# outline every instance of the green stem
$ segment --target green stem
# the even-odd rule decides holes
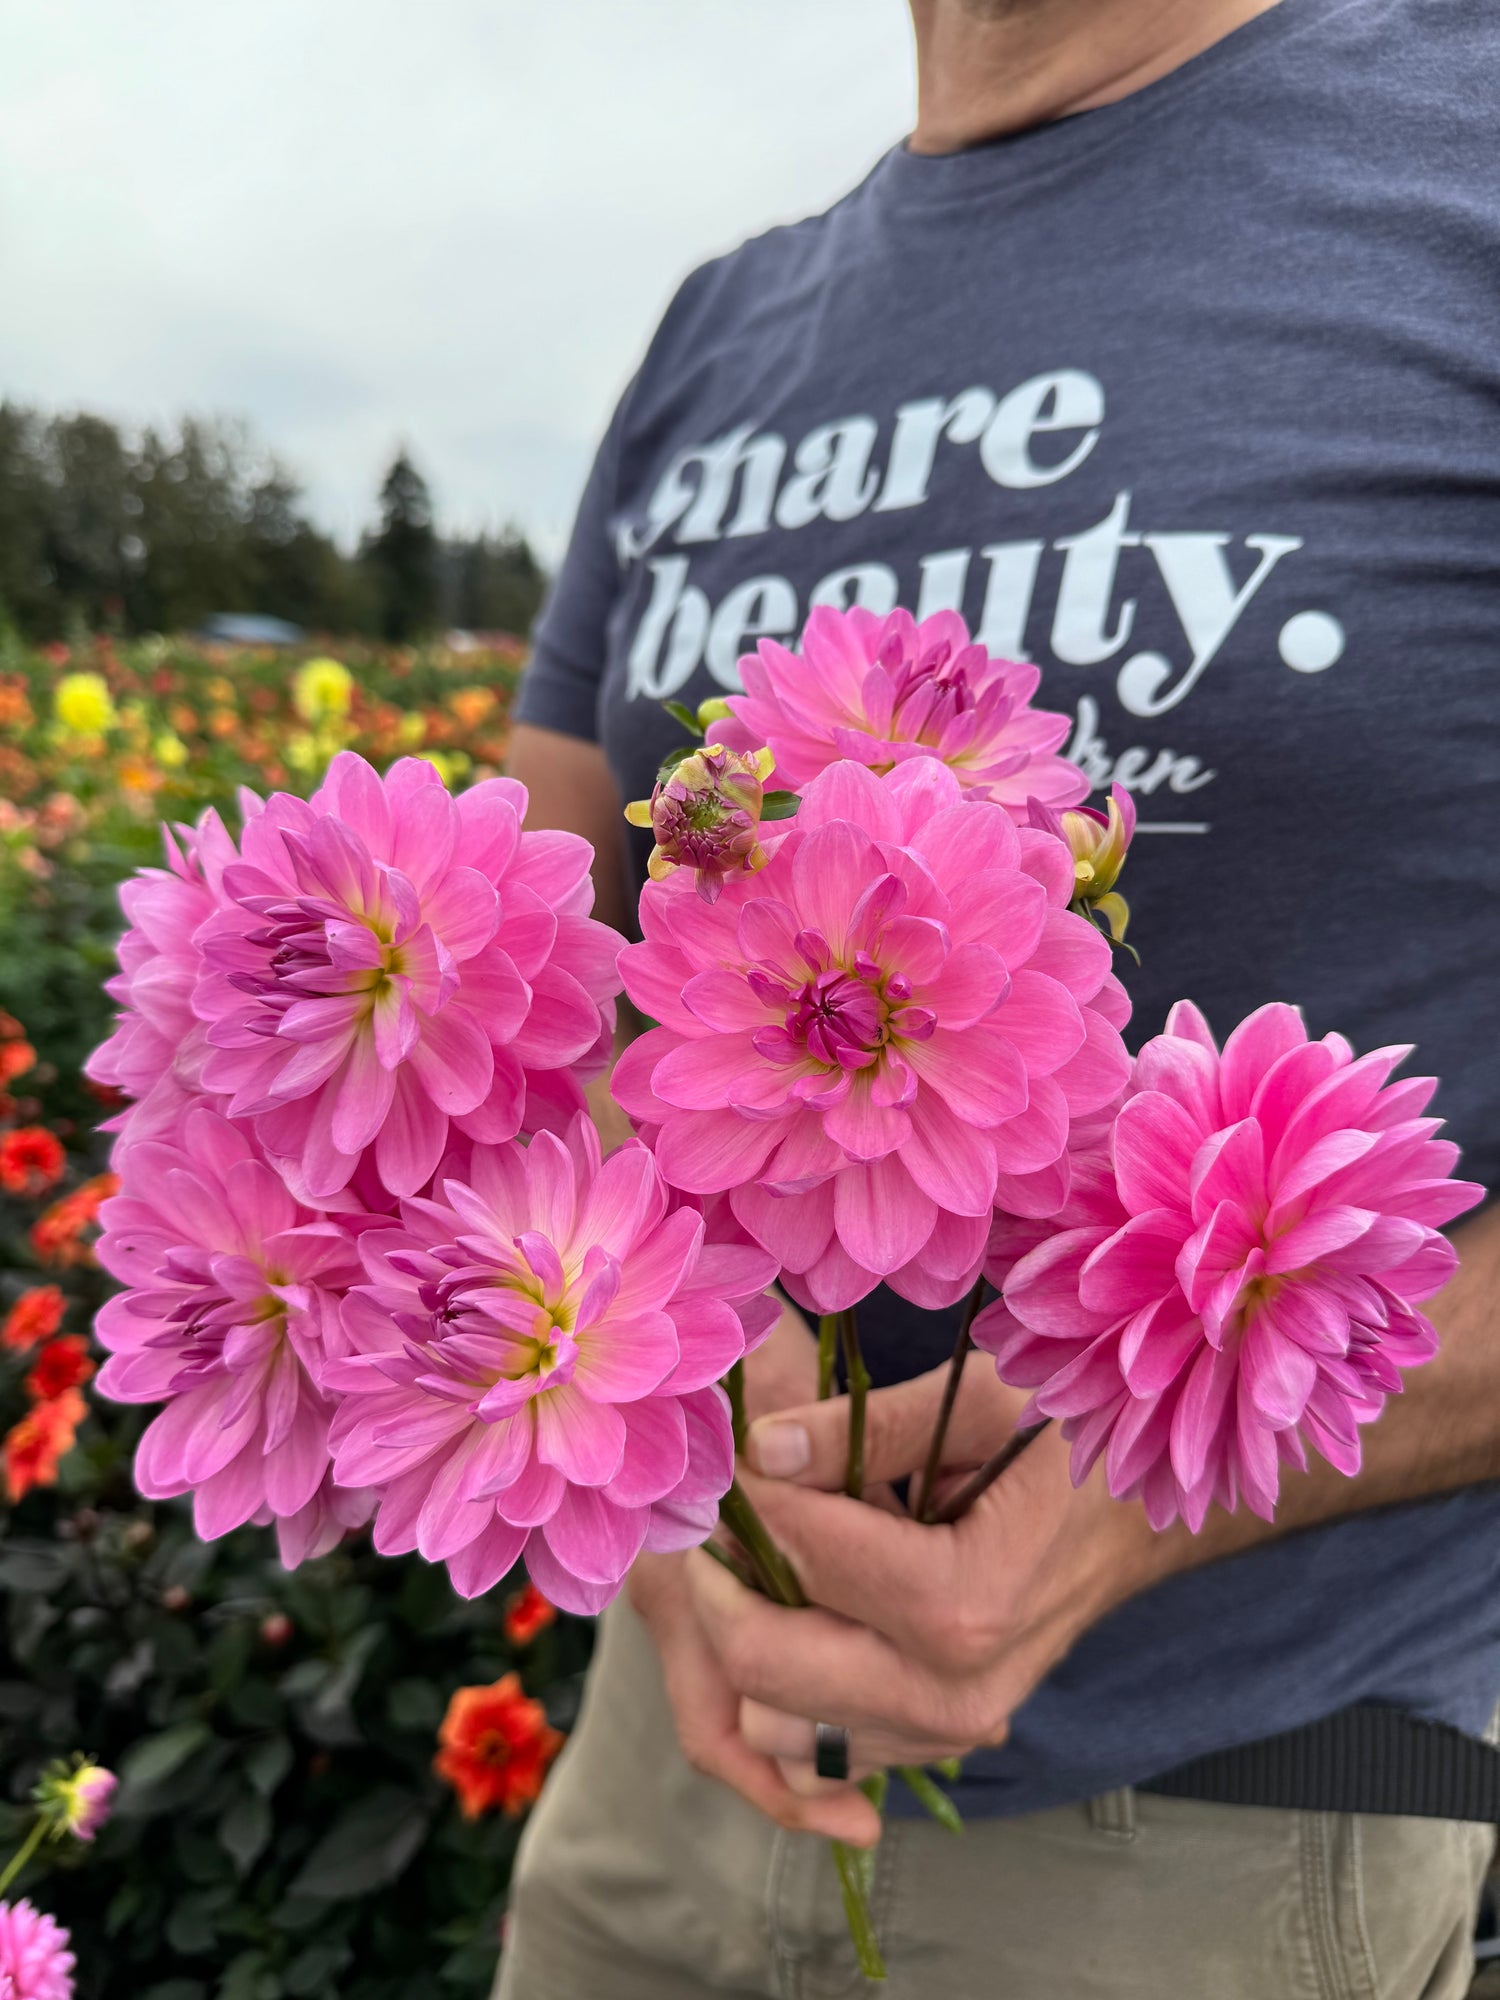
[[[748,1563],[742,1563],[728,1551],[709,1539],[702,1545],[705,1553],[733,1576],[746,1590],[757,1591],[761,1590],[761,1582]]]
[[[1,1897],[36,1853],[48,1829],[48,1822],[39,1815],[27,1838],[0,1875],[0,1895]]]
[[[747,1430],[744,1369],[743,1359],[732,1364],[726,1379],[726,1387],[730,1404],[734,1450],[737,1457],[743,1454]]]
[[[745,1549],[762,1581],[767,1596],[786,1607],[803,1609],[807,1601],[792,1566],[777,1547],[746,1494],[736,1480],[720,1501],[720,1515]]]
[[[897,1769],[908,1787],[933,1819],[951,1833],[961,1835],[964,1829],[962,1819],[951,1799],[921,1767],[901,1766]]]
[[[851,1308],[838,1315],[843,1348],[850,1406],[849,1417],[848,1452],[845,1486],[846,1495],[856,1499],[862,1498],[864,1483],[864,1447],[867,1399],[871,1381],[859,1343],[855,1310]]]
[[[942,1454],[968,1354],[972,1346],[971,1329],[982,1303],[987,1283],[982,1274],[977,1280],[966,1304],[949,1367],[942,1400],[929,1447],[914,1512],[917,1522],[929,1522],[932,1499],[941,1463]]]
[[[832,1396],[839,1329],[838,1314],[823,1314],[819,1319],[818,1342],[818,1401],[827,1400]]]
[[[1047,1426],[1048,1419],[1044,1419],[1041,1423],[1015,1433],[937,1512],[934,1518],[936,1524],[949,1524],[963,1517],[974,1503],[1010,1466]]]
[[[884,1981],[887,1977],[886,1967],[875,1931],[864,1885],[864,1853],[835,1839],[831,1844],[840,1880],[846,1918],[860,1972],[871,1981]]]

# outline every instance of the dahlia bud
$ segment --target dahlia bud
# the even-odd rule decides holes
[[[651,880],[664,880],[678,865],[694,868],[698,893],[707,903],[717,900],[726,874],[757,871],[769,858],[758,842],[764,797],[763,784],[775,761],[767,749],[744,754],[711,744],[684,756],[657,784],[649,801],[635,801],[624,810],[629,824],[653,829],[656,843],[647,867]]]
[[[41,1817],[56,1839],[66,1834],[84,1842],[91,1842],[108,1819],[118,1780],[113,1773],[96,1763],[78,1756],[71,1764],[60,1760],[46,1768],[32,1793]]]
[[[1029,800],[1030,823],[1053,833],[1067,844],[1073,859],[1075,884],[1072,906],[1084,915],[1096,910],[1105,921],[1115,942],[1123,943],[1130,913],[1125,899],[1114,891],[1135,829],[1136,815],[1133,799],[1122,786],[1114,784],[1105,813],[1089,807],[1071,807],[1059,813],[1034,799]]]

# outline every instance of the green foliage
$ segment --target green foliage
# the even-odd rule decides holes
[[[247,1528],[209,1547],[194,1541],[185,1507],[142,1504],[129,1490],[128,1457],[142,1418],[102,1408],[65,1464],[65,1488],[24,1500],[0,1546],[0,1836],[18,1838],[29,1788],[48,1759],[83,1747],[122,1777],[115,1815],[93,1846],[49,1851],[17,1884],[70,1927],[79,1961],[78,2000],[131,2000],[190,1991],[201,2000],[311,1995],[312,2000],[479,2000],[492,1979],[517,1823],[498,1818],[467,1824],[431,1768],[437,1723],[455,1687],[491,1682],[515,1666],[559,1727],[571,1723],[589,1638],[582,1622],[563,1620],[518,1659],[502,1635],[503,1590],[474,1605],[456,1598],[442,1573],[413,1558],[377,1559],[363,1537],[289,1577],[278,1566],[269,1532]]]
[[[32,640],[58,640],[101,629],[132,633],[187,631],[217,611],[263,612],[292,620],[310,629],[409,639],[445,623],[473,630],[524,633],[540,605],[546,578],[528,544],[517,532],[438,540],[427,488],[403,452],[393,464],[380,494],[381,524],[360,552],[347,555],[307,517],[300,486],[283,465],[256,446],[243,424],[186,417],[172,430],[148,428],[136,436],[89,412],[51,416],[0,400],[0,620]]]

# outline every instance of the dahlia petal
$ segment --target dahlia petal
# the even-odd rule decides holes
[[[1145,1092],[1129,1101],[1120,1112],[1112,1131],[1113,1158],[1120,1194],[1128,1209],[1137,1212],[1158,1208],[1187,1210],[1189,1199],[1189,1178],[1201,1136],[1191,1117],[1176,1100],[1158,1092]]]
[[[571,1485],[557,1510],[542,1530],[542,1537],[551,1553],[568,1572],[588,1583],[613,1584],[621,1580],[642,1547],[649,1519],[646,1508],[617,1504],[602,1493]]]
[[[1119,1316],[1131,1314],[1175,1290],[1177,1261],[1182,1242],[1183,1218],[1170,1210],[1158,1209],[1135,1215],[1091,1252],[1079,1273],[1079,1298],[1084,1309]]]
[[[1111,1025],[1095,1007],[1082,1009],[1084,1040],[1082,1046],[1053,1074],[1075,1116],[1084,1116],[1102,1109],[1116,1100],[1130,1079],[1131,1063],[1117,1029]]]
[[[872,1088],[876,1076],[868,1070],[854,1075],[848,1095],[824,1113],[824,1128],[830,1138],[854,1161],[877,1161],[905,1145],[911,1137],[913,1123],[906,1110],[881,1105],[875,1101]]]
[[[1091,1339],[1110,1325],[1112,1315],[1087,1308],[1080,1299],[1081,1273],[1090,1255],[1114,1233],[1106,1227],[1094,1226],[1057,1232],[1017,1261],[1004,1283],[1004,1301],[1015,1318],[1032,1332],[1067,1339]]]
[[[1159,1397],[1178,1377],[1203,1343],[1202,1327],[1175,1289],[1171,1295],[1143,1305],[1126,1324],[1120,1339],[1119,1363],[1122,1376],[1133,1397]]]
[[[626,1428],[626,1446],[620,1469],[606,1491],[609,1500],[618,1508],[648,1507],[677,1489],[688,1471],[688,1426],[682,1405],[675,1397],[667,1396],[629,1403],[621,1409]]]
[[[354,1037],[333,1098],[331,1128],[332,1143],[340,1153],[355,1155],[376,1140],[394,1099],[396,1084],[395,1071],[382,1062],[374,1035],[366,1033]]]
[[[474,1111],[488,1096],[494,1076],[494,1059],[489,1037],[477,1018],[459,1004],[452,1004],[424,1020],[420,1039],[410,1052],[409,1065],[433,1104],[448,1117]]]
[[[1263,1422],[1275,1428],[1291,1427],[1299,1421],[1318,1374],[1317,1361],[1299,1343],[1281,1336],[1275,1316],[1263,1311],[1249,1316],[1240,1352],[1241,1398],[1247,1397]]]
[[[617,1408],[592,1401],[571,1384],[550,1389],[536,1398],[536,1453],[541,1464],[554,1466],[569,1484],[569,1490],[577,1486],[603,1486],[619,1470],[625,1443],[625,1426]]]
[[[831,764],[807,785],[802,794],[797,816],[800,827],[812,829],[843,821],[862,828],[877,840],[897,843],[902,839],[901,816],[891,793],[872,772],[855,763],[843,761]]]
[[[782,1264],[801,1271],[813,1265],[828,1246],[834,1227],[833,1183],[825,1183],[799,1195],[778,1195],[752,1180],[730,1189],[730,1206],[739,1223]]]
[[[1371,1211],[1343,1206],[1331,1206],[1315,1212],[1276,1238],[1267,1252],[1266,1270],[1273,1275],[1298,1270],[1338,1252],[1367,1237],[1379,1219]],[[1419,1226],[1412,1225],[1416,1233],[1410,1240],[1413,1248],[1420,1239]]]
[[[1280,1003],[1269,1003],[1256,1010],[1237,1026],[1227,1038],[1220,1062],[1220,1089],[1223,1117],[1232,1124],[1249,1116],[1256,1089],[1268,1069],[1279,1058],[1308,1041],[1306,1026],[1299,1008]]]
[[[447,1141],[449,1121],[410,1069],[401,1070],[391,1108],[374,1147],[380,1179],[390,1194],[415,1195],[430,1181],[437,1168]]]
[[[1236,1387],[1238,1374],[1236,1357],[1206,1343],[1187,1375],[1174,1410],[1170,1439],[1170,1453],[1173,1470],[1184,1492],[1198,1487],[1210,1466],[1211,1454]]]
[[[528,1541],[528,1531],[493,1518],[484,1532],[448,1559],[448,1572],[454,1588],[460,1596],[470,1600],[485,1595],[513,1569]]]
[[[656,1145],[656,1159],[669,1183],[690,1193],[709,1193],[731,1188],[758,1174],[782,1130],[780,1124],[754,1122],[735,1112],[679,1112],[662,1130]]]
[[[541,1530],[535,1530],[528,1537],[524,1553],[524,1560],[528,1576],[537,1589],[560,1610],[582,1616],[597,1616],[618,1595],[621,1579],[617,1578],[604,1582],[590,1582],[576,1576],[552,1553]]]
[[[928,1040],[903,1042],[901,1056],[917,1073],[921,1084],[933,1090],[957,1116],[978,1127],[989,1127],[1024,1110],[1027,1102],[1026,1067],[999,1020],[991,1020],[966,1030],[951,1030],[939,1025]]]
[[[882,1274],[896,1269],[916,1256],[930,1238],[936,1218],[936,1205],[916,1186],[899,1159],[890,1156],[847,1169],[834,1182],[834,1213],[837,1238],[857,1263]]]
[[[611,1315],[578,1335],[578,1358],[574,1381],[581,1394],[597,1403],[629,1403],[649,1395],[667,1379],[680,1358],[676,1323],[666,1313],[636,1312],[627,1317]]]

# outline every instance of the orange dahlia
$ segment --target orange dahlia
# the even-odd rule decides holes
[[[463,1815],[471,1820],[497,1808],[514,1817],[537,1799],[548,1768],[563,1743],[563,1736],[547,1724],[541,1703],[524,1695],[518,1674],[511,1672],[490,1686],[463,1687],[454,1692],[439,1732],[440,1749],[432,1768],[454,1788]]]

